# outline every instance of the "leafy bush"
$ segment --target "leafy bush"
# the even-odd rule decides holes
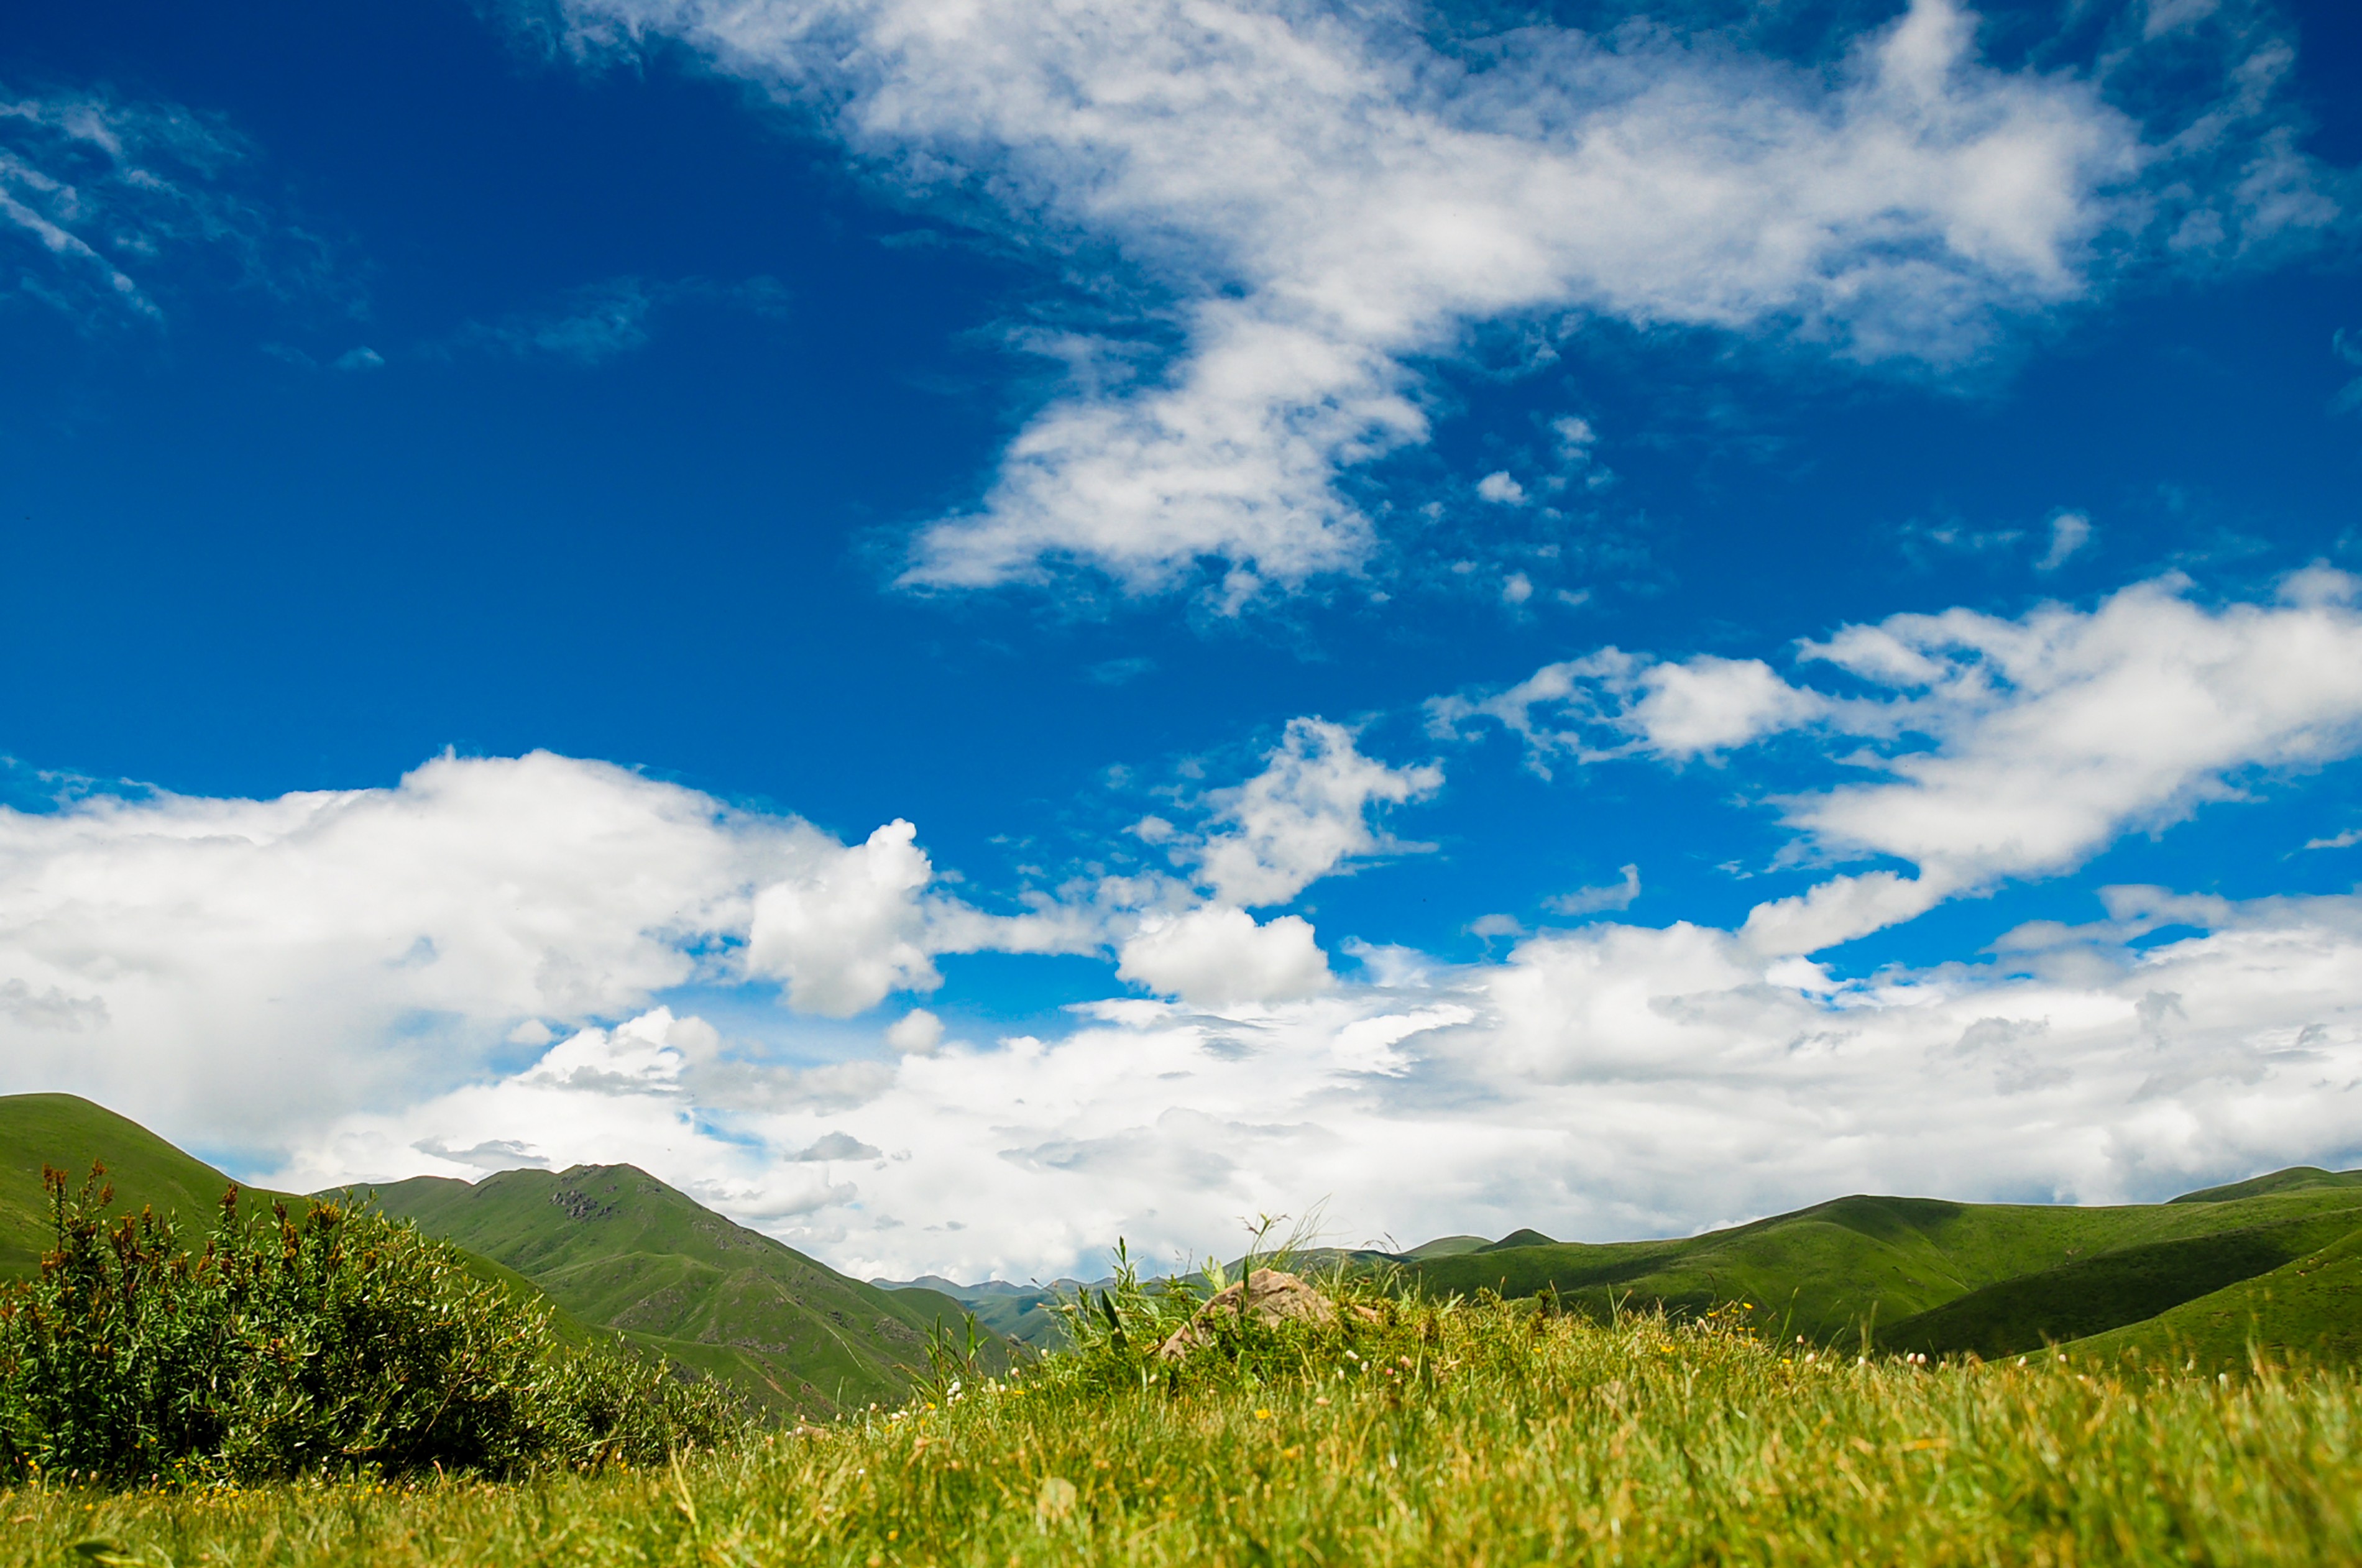
[[[74,1474],[99,1480],[252,1478],[360,1470],[389,1474],[434,1468],[509,1474],[539,1465],[659,1460],[681,1446],[719,1441],[740,1424],[734,1403],[713,1384],[680,1385],[658,1366],[617,1354],[566,1353],[554,1339],[548,1312],[469,1276],[461,1253],[366,1207],[313,1203],[299,1220],[275,1202],[268,1217],[244,1211],[233,1187],[200,1251],[181,1248],[173,1220],[148,1210],[107,1223],[103,1166],[74,1193],[60,1171],[45,1169],[55,1242],[38,1275],[0,1294],[0,1474]]]

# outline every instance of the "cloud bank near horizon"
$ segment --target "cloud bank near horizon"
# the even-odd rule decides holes
[[[1430,436],[1434,366],[1455,359],[1475,327],[1504,320],[1574,332],[1586,320],[1774,339],[1820,359],[1943,376],[1980,359],[2023,324],[2158,271],[2217,270],[2315,244],[2343,223],[2343,177],[2300,155],[2280,89],[2294,55],[2268,14],[2245,5],[2119,8],[2100,54],[2079,70],[1994,65],[1979,54],[1980,17],[1954,0],[1926,0],[1805,61],[1749,51],[1737,29],[1684,32],[1638,20],[1603,36],[1540,24],[1461,39],[1420,6],[1174,0],[1117,6],[861,0],[558,0],[521,10],[563,48],[593,61],[673,41],[824,128],[889,193],[1016,242],[1098,305],[1100,324],[1051,334],[1070,380],[1010,441],[977,504],[920,530],[901,580],[922,590],[978,589],[1084,568],[1139,594],[1198,584],[1222,609],[1375,560],[1382,520],[1353,493],[1357,470]],[[2212,84],[2169,116],[2136,106],[2145,73]],[[1481,493],[1507,504],[1523,487],[1496,473]]]
[[[2224,900],[2157,888],[2105,888],[2103,921],[2020,926],[1979,957],[1846,979],[1805,954],[1942,899],[2061,871],[2112,841],[2362,747],[2362,625],[2347,580],[2317,568],[2290,575],[2276,601],[2203,606],[2176,580],[2133,585],[2089,608],[1896,617],[1796,644],[1796,679],[1762,664],[1594,653],[1500,691],[1440,698],[1426,710],[1445,742],[1497,721],[1564,767],[1745,767],[1772,744],[1817,755],[1825,786],[1758,796],[1831,873],[1805,895],[1762,903],[1734,929],[1622,919],[1641,876],[1561,901],[1576,926],[1527,934],[1501,958],[1464,965],[1317,928],[1285,905],[1322,879],[1423,847],[1388,831],[1473,760],[1390,764],[1347,727],[1308,717],[1286,725],[1251,775],[1206,791],[1142,840],[1173,866],[1003,895],[944,878],[907,821],[852,840],[597,761],[436,757],[391,788],[243,801],[82,793],[46,812],[0,811],[0,1089],[74,1088],[205,1147],[248,1151],[248,1175],[310,1188],[354,1179],[628,1159],[841,1266],[882,1273],[1054,1274],[1123,1234],[1155,1255],[1221,1243],[1233,1216],[1327,1200],[1343,1240],[1528,1225],[1589,1238],[1695,1228],[1865,1187],[2083,1201],[2155,1196],[2252,1165],[2352,1154],[2362,1070],[2362,897]],[[1057,1030],[986,1038],[926,1009],[944,953],[1090,953],[1110,966],[1109,990]],[[1907,863],[1915,875],[1842,868],[1865,853]]]

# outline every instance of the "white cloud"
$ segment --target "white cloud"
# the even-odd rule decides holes
[[[1476,486],[1479,497],[1490,502],[1507,505],[1521,505],[1527,498],[1523,487],[1507,471],[1496,471],[1484,477]]]
[[[1236,906],[1208,905],[1175,916],[1150,916],[1120,949],[1119,977],[1195,1006],[1219,1007],[1299,1000],[1328,989],[1333,980],[1312,926],[1299,916],[1285,915],[1262,923]]]
[[[1637,864],[1628,864],[1620,868],[1620,880],[1613,884],[1581,889],[1545,899],[1543,906],[1548,911],[1561,916],[1573,917],[1628,908],[1640,894],[1641,885]]]
[[[1091,1265],[1119,1234],[1155,1262],[1231,1245],[1239,1214],[1299,1211],[1325,1197],[1335,1239],[1349,1242],[1529,1226],[1590,1240],[1683,1232],[1864,1189],[2006,1200],[2147,1198],[2292,1161],[2354,1163],[2362,1077],[2362,900],[2229,901],[2121,889],[2099,926],[2029,933],[1999,966],[1959,966],[1845,985],[1794,959],[1771,966],[1734,934],[1682,923],[1658,930],[1607,923],[1529,939],[1502,964],[1396,972],[1381,982],[1339,982],[1302,1001],[1213,1008],[1137,999],[1089,1004],[1062,1039],[1024,1036],[904,1058],[850,1099],[701,1110],[709,1133],[690,1114],[697,1069],[626,1092],[559,1081],[537,1068],[398,1110],[357,1114],[312,1144],[287,1180],[468,1165],[422,1156],[421,1143],[463,1151],[507,1138],[553,1164],[626,1158],[852,1272],[1043,1278]],[[2132,938],[2167,923],[2198,925],[2202,934],[2135,947]],[[880,1152],[866,1166],[826,1165],[817,1151]]]
[[[1832,854],[1883,853],[1909,862],[1946,892],[2070,869],[2129,829],[2158,829],[2186,818],[2201,802],[2235,797],[2247,773],[2314,767],[2362,747],[2362,615],[2323,597],[2272,607],[2236,603],[2209,610],[2182,597],[2183,583],[2171,579],[2125,589],[2088,612],[2047,604],[2014,622],[1959,610],[1849,628],[1804,652],[1896,694],[1884,701],[1832,709],[1838,727],[1860,736],[1925,737],[1926,743],[1867,764],[1886,778],[1789,800],[1786,818]]]
[[[1976,17],[1949,0],[1920,0],[1835,61],[1790,65],[1636,22],[1602,38],[1538,24],[1448,51],[1402,10],[1195,0],[1047,6],[1021,0],[560,0],[569,45],[591,55],[662,34],[824,121],[870,171],[906,196],[955,200],[972,222],[991,210],[1052,251],[1128,263],[1104,341],[1066,347],[1076,380],[1016,436],[979,504],[922,533],[905,580],[930,587],[983,587],[1077,563],[1151,592],[1216,563],[1222,604],[1368,560],[1374,527],[1335,484],[1341,472],[1429,436],[1415,364],[1455,352],[1472,322],[1574,311],[1637,323],[1783,333],[1847,359],[1957,364],[1979,354],[2006,319],[2081,297],[2172,237],[2183,256],[2241,254],[2275,234],[2317,231],[2336,215],[2311,166],[2288,149],[2273,75],[2218,61],[2222,102],[2203,127],[2145,128],[2070,72],[1995,69],[1976,57]],[[1161,299],[1145,312],[1182,343],[1169,361],[1142,370],[1141,280]]]
[[[1216,828],[1208,837],[1181,848],[1181,856],[1194,859],[1202,878],[1223,900],[1250,907],[1283,903],[1311,883],[1358,858],[1420,850],[1377,832],[1371,823],[1373,811],[1421,799],[1441,788],[1442,770],[1432,765],[1396,767],[1359,754],[1352,730],[1316,717],[1291,720],[1263,771],[1237,787],[1210,793],[1208,802]]]
[[[1610,647],[1584,657],[1546,666],[1525,680],[1491,695],[1434,698],[1426,705],[1431,734],[1452,737],[1476,719],[1490,719],[1518,734],[1528,744],[1531,767],[1548,776],[1548,757],[1561,754],[1586,763],[1639,754],[1676,761],[1710,756],[1813,722],[1829,711],[1827,698],[1792,686],[1760,659],[1734,660],[1704,654],[1682,662],[1654,661]]]
[[[319,285],[317,242],[281,224],[228,186],[253,157],[246,142],[216,119],[168,102],[127,102],[102,91],[0,98],[0,255],[11,249],[40,258],[20,273],[18,297],[42,300],[92,326],[125,318],[162,322],[157,279],[168,266],[209,263],[234,282],[310,288]]]
[[[1749,940],[1768,952],[1810,952],[1914,917],[1948,898],[2072,869],[2128,831],[2158,831],[2185,819],[2203,802],[2237,797],[2250,775],[2315,767],[2362,749],[2362,618],[2350,606],[2355,580],[2319,564],[2287,577],[2277,605],[2199,606],[2178,578],[2135,585],[2084,611],[2054,602],[2013,621],[1964,610],[1895,616],[1799,645],[1804,663],[1828,665],[1881,693],[1868,698],[1791,683],[1760,661],[1700,657],[1659,663],[1613,648],[1551,666],[1499,692],[1429,701],[1430,727],[1445,735],[1488,718],[1521,735],[1537,767],[1556,755],[1593,763],[1639,754],[1681,762],[1801,728],[1817,731],[1839,765],[1872,777],[1778,798],[1783,818],[1815,855],[1836,860],[1887,856],[1916,867],[1915,878],[1882,870],[1843,877],[1756,910],[1746,924]]]
[[[2085,547],[2092,539],[2093,529],[2088,517],[2078,512],[2061,512],[2051,519],[2049,542],[2044,555],[2035,562],[2036,571],[2055,571]]]
[[[898,1052],[909,1055],[932,1055],[943,1041],[944,1030],[941,1018],[926,1009],[915,1008],[889,1027],[885,1035],[887,1043]]]
[[[783,980],[792,1006],[840,1018],[866,1010],[897,990],[932,990],[940,984],[927,943],[928,911],[922,896],[934,877],[929,857],[916,845],[914,824],[899,820],[877,829],[863,845],[847,847],[799,876],[767,886],[756,898],[745,957],[752,973]]]
[[[1349,944],[1360,968],[1333,974],[1308,922],[1223,905],[1147,909],[1121,949],[1122,977],[1175,997],[1090,1001],[1055,1038],[952,1041],[922,1009],[829,1050],[789,1023],[731,1033],[656,994],[748,984],[767,895],[796,910],[763,944],[797,985],[842,1001],[983,930],[1047,940],[942,900],[906,823],[850,846],[794,819],[748,813],[615,767],[543,756],[430,762],[395,788],[244,801],[85,799],[47,813],[0,812],[0,1085],[86,1092],[209,1152],[262,1148],[242,1173],[307,1189],[354,1179],[628,1160],[855,1273],[1051,1274],[1087,1264],[1119,1234],[1155,1259],[1226,1244],[1234,1216],[1328,1199],[1341,1240],[1533,1226],[1575,1237],[1676,1232],[1863,1188],[2094,1200],[2152,1196],[2268,1165],[2354,1157],[2362,1055],[2362,899],[2231,900],[2118,888],[2089,927],[2023,927],[1995,944],[1998,960],[1845,982],[1748,932],[1600,922],[1524,939],[1504,961],[1453,968],[1406,951]],[[2147,630],[2218,672],[2291,637],[2334,661],[2352,612],[2331,602],[2202,611],[2155,591],[1975,629],[1981,649],[2013,627],[2015,675],[2126,632],[2111,615],[2166,616]],[[1901,701],[1964,680],[1959,626],[1939,642],[1893,621],[1869,668],[1931,670]],[[1909,879],[1870,873],[1831,885],[1805,912],[1902,894]],[[810,945],[823,905],[863,941]],[[1308,733],[1298,762],[1337,761],[1330,737]]]
[[[74,1088],[139,1117],[168,1111],[207,1127],[212,1140],[270,1142],[311,1117],[467,1080],[503,1055],[503,1043],[537,1048],[557,1040],[549,1020],[578,1026],[545,1057],[546,1072],[639,1079],[669,1071],[639,1036],[579,1027],[646,1009],[657,993],[685,984],[777,977],[810,1010],[840,1014],[934,980],[929,953],[1006,944],[1032,952],[1076,940],[1070,923],[985,916],[923,889],[932,867],[899,822],[851,847],[796,819],[734,811],[706,796],[610,766],[538,753],[513,759],[437,758],[389,789],[292,794],[267,801],[91,796],[40,813],[0,810],[0,1086]],[[711,1046],[684,1021],[665,1050]]]

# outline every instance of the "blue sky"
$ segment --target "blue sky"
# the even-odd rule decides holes
[[[944,6],[906,0],[570,0],[384,11],[104,5],[28,17],[0,50],[0,458],[12,594],[0,631],[0,1088],[90,1092],[253,1176],[310,1182],[626,1157],[846,1268],[1019,1275],[1079,1266],[1120,1233],[1168,1251],[1224,1245],[1233,1216],[1326,1204],[1340,1234],[1677,1232],[1860,1188],[2106,1201],[2294,1162],[2362,1159],[2356,750],[2362,749],[2361,293],[2354,265],[2362,23],[2329,4],[1915,5]]]

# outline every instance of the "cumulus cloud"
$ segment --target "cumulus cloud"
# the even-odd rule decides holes
[[[847,847],[800,876],[773,884],[756,895],[745,957],[753,973],[784,980],[792,1005],[839,1018],[863,1010],[897,990],[932,990],[941,983],[925,942],[928,912],[922,897],[934,877],[932,863],[916,844],[915,825],[900,819],[877,829],[863,845]]]
[[[904,580],[944,589],[995,584],[1077,562],[1141,592],[1175,586],[1211,561],[1222,603],[1368,561],[1375,528],[1337,484],[1345,471],[1429,436],[1418,365],[1455,352],[1472,323],[1575,312],[1645,325],[1781,333],[1841,358],[1953,366],[1978,355],[2010,318],[2089,295],[2124,267],[2163,255],[2182,265],[2321,230],[2338,210],[2289,138],[2268,36],[2200,33],[2219,96],[2202,123],[2145,123],[2071,71],[2001,69],[1979,59],[1976,17],[1952,0],[1922,0],[1828,59],[1790,63],[1638,21],[1603,37],[1538,24],[1474,41],[1445,42],[1406,8],[1206,0],[1052,6],[1006,0],[947,8],[922,0],[556,0],[565,44],[591,57],[667,37],[819,120],[901,197],[957,203],[968,221],[1003,221],[1055,254],[1120,260],[1103,337],[1082,347],[1073,390],[1039,410],[1012,441],[978,505],[922,532]],[[2116,57],[2109,81],[2138,75]]]
[[[1328,989],[1333,980],[1312,926],[1299,916],[1286,915],[1259,923],[1242,909],[1211,904],[1175,916],[1150,916],[1120,949],[1119,977],[1194,1005],[1216,1007],[1298,1000]]]
[[[935,1051],[943,1040],[944,1030],[941,1018],[926,1009],[915,1008],[888,1028],[885,1037],[888,1044],[900,1052],[914,1055],[930,1055]]]
[[[356,1113],[308,1145],[289,1181],[420,1166],[423,1140],[466,1151],[493,1138],[521,1139],[553,1163],[629,1157],[731,1212],[855,1272],[1043,1278],[1094,1266],[1116,1235],[1159,1262],[1229,1246],[1239,1214],[1297,1211],[1325,1197],[1334,1238],[1348,1242],[1528,1226],[1590,1240],[1684,1232],[1860,1190],[2094,1202],[2147,1198],[2290,1161],[2354,1164],[2362,1061],[2362,900],[2229,900],[2116,889],[2103,922],[2021,933],[2003,961],[1838,983],[1800,960],[1771,965],[1737,935],[1682,922],[1658,930],[1607,922],[1528,939],[1503,962],[1338,982],[1298,1002],[1221,1007],[1138,999],[1089,1003],[1059,1039],[1024,1034],[903,1058],[856,1100],[689,1114],[695,1068],[623,1094],[534,1069],[394,1111]],[[2169,922],[2199,932],[2164,944],[2135,940]]]
[[[262,801],[91,794],[46,812],[0,811],[0,1085],[76,1088],[138,1116],[168,1110],[207,1127],[215,1142],[270,1141],[287,1121],[469,1079],[518,1047],[549,1047],[534,1079],[644,1093],[712,1049],[708,1026],[670,1021],[603,1031],[596,1021],[646,1010],[657,993],[689,983],[778,979],[794,1005],[838,1015],[934,980],[930,954],[1007,943],[1034,951],[1066,939],[1065,928],[987,916],[924,889],[933,868],[904,823],[850,846],[797,819],[750,812],[616,767],[537,753],[519,758],[436,758],[389,789],[297,793]]]
[[[1476,486],[1479,498],[1496,504],[1519,505],[1527,499],[1524,488],[1507,471],[1497,471],[1485,476]]]
[[[972,1043],[921,1009],[833,1055],[739,1020],[728,1032],[674,998],[780,978],[809,999],[849,1003],[996,919],[944,900],[907,823],[849,845],[795,819],[747,812],[616,767],[543,756],[433,761],[393,788],[244,801],[91,797],[0,817],[0,1066],[8,1088],[78,1088],[211,1151],[254,1148],[240,1173],[291,1187],[622,1159],[855,1273],[1054,1274],[1088,1266],[1118,1234],[1154,1258],[1224,1245],[1235,1216],[1327,1198],[1342,1241],[1531,1225],[1571,1237],[1677,1232],[1868,1187],[1976,1197],[2147,1198],[2273,1163],[2352,1160],[2362,1055],[2362,899],[2231,900],[2144,887],[2108,889],[2095,922],[2019,927],[1984,961],[1843,980],[1758,931],[1600,922],[1523,938],[1502,961],[1459,966],[1361,944],[1341,975],[1298,915],[1259,922],[1234,902],[1142,906],[1120,950],[1120,978],[1159,992],[1079,1003],[1064,1028]],[[2047,701],[2064,664],[2103,684],[2129,657],[2172,691],[2192,681],[2254,709],[2257,684],[2334,680],[2354,631],[2334,583],[2316,574],[2275,606],[2199,607],[2154,584],[2081,613],[2053,606],[2014,622],[1884,621],[1844,657],[1886,675],[1889,704],[1966,688]],[[2284,690],[2253,716],[2246,755],[2313,759],[2332,752],[2334,701]],[[1915,883],[1873,870],[1833,882],[1801,908],[1838,926]],[[1275,767],[1345,765],[1341,736],[1310,733]],[[1926,745],[1970,758],[1983,732],[1921,720]]]
[[[1212,792],[1207,801],[1214,829],[1177,849],[1220,900],[1243,906],[1285,903],[1311,883],[1358,859],[1425,848],[1396,840],[1373,826],[1374,812],[1429,796],[1442,785],[1443,772],[1435,764],[1396,767],[1360,754],[1352,729],[1308,716],[1291,721],[1262,772],[1235,787]]]

